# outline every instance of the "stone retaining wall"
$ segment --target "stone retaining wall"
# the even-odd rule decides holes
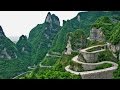
[[[91,31],[90,29],[90,34],[89,39],[93,41],[104,41],[104,35],[101,28],[97,29],[98,28],[93,27]]]
[[[102,64],[105,63],[105,62],[93,63],[85,63],[81,61],[80,61],[76,58],[78,58],[78,56],[74,56],[76,57],[73,57],[72,61],[77,63],[82,64],[82,66],[84,70],[94,70],[97,66]],[[108,62],[106,62],[106,63],[107,63]]]
[[[96,51],[88,52],[87,50],[100,46],[102,47],[106,45],[96,45],[98,46],[94,46],[86,48],[81,50],[80,52],[83,56],[86,61],[86,62],[91,63],[97,62],[98,61],[98,57],[99,53],[105,51],[105,49],[98,50]]]
[[[105,61],[97,63],[87,63],[81,62],[77,60],[78,56],[75,56],[72,60],[75,62],[82,64],[83,68],[85,69],[83,70],[91,70],[97,68],[95,67],[101,64],[108,63],[112,64],[112,67],[107,68],[103,69],[90,71],[78,72],[74,71],[70,69],[69,70],[70,65],[66,66],[65,69],[67,71],[77,75],[81,75],[82,79],[112,79],[113,75],[113,72],[118,68],[118,64],[114,63],[115,62]]]
[[[72,61],[80,64],[81,64],[84,70],[93,70],[98,66],[102,64],[107,63],[114,64],[112,63],[116,64],[114,62],[106,61],[95,63],[86,63],[79,60],[78,59],[78,55],[74,57],[73,56]]]
[[[90,73],[90,72],[87,74],[81,74],[82,79],[112,79],[113,78],[113,74],[114,70],[109,70],[107,71],[103,71]]]
[[[71,66],[69,64],[66,68],[65,66],[65,70],[74,74],[79,75],[83,78],[81,79],[112,79],[113,77],[113,73],[118,67],[118,65],[116,64],[112,66],[113,67],[103,69],[90,71],[78,72],[74,71],[68,68]]]

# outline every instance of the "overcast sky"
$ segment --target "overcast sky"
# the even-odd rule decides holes
[[[51,12],[51,14],[54,14],[59,17],[61,25],[62,25],[62,21],[65,20],[70,19],[76,16],[80,11],[0,11],[0,24],[2,27],[7,37],[14,36],[21,36],[22,34],[25,35],[29,35],[30,30],[36,26],[37,24],[41,24],[43,23],[48,12]]]

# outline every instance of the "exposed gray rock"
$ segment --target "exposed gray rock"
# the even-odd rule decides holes
[[[45,34],[44,34],[47,39],[49,39],[49,35]]]
[[[22,47],[22,52],[27,53],[25,54],[29,53],[26,49],[25,51],[25,47]]]
[[[98,30],[97,28],[93,27],[91,31],[90,30],[90,35],[89,39],[95,41],[104,41],[104,35],[100,27]]]
[[[60,26],[60,22],[58,17],[54,14],[51,15],[50,11],[47,15],[46,20],[45,18],[45,22],[50,23],[52,27],[52,24],[54,24],[58,26]]]
[[[1,26],[0,27],[0,59],[8,59],[9,60],[17,58],[17,50],[14,43],[9,39],[5,36],[4,32]]]
[[[71,42],[70,41],[71,37],[69,36],[68,42],[66,47],[66,51],[65,54],[70,55],[71,55],[72,50],[71,46]]]
[[[57,25],[60,26],[60,22],[58,17],[54,14],[52,14],[52,22]]]
[[[115,52],[119,52],[120,50],[120,43],[116,45],[112,45],[110,42],[108,45],[109,50],[115,53]]]
[[[1,26],[0,27],[0,37],[2,36],[6,36],[5,35]]]
[[[51,15],[50,11],[47,15],[46,20],[45,18],[45,22],[51,23],[52,21]]]
[[[10,61],[11,57],[7,52],[7,50],[8,49],[4,48],[1,53],[1,58],[9,59]]]
[[[107,43],[107,46],[108,48],[112,53],[114,57],[119,59],[120,60],[120,43],[116,45],[110,44],[112,43]],[[115,54],[118,53],[119,53],[119,54]]]
[[[16,53],[14,53],[16,59],[17,58],[18,58]]]
[[[80,15],[79,16],[78,14],[77,19],[80,23]]]

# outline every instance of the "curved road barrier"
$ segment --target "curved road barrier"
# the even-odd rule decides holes
[[[106,50],[105,48],[106,44],[104,45],[98,45],[90,47],[83,49],[80,51],[86,61],[87,62],[84,62],[80,61],[80,57],[79,59],[78,55],[72,58],[72,61],[77,63],[81,65],[82,65],[84,71],[78,72],[70,69],[70,65],[66,66],[65,69],[67,71],[74,74],[79,75],[83,78],[81,79],[112,79],[113,77],[113,72],[118,68],[118,64],[115,63],[110,61],[104,61],[96,63],[94,62],[98,61],[98,55],[99,53],[104,51]],[[106,63],[108,64],[112,64],[112,66],[107,68],[96,70],[95,69],[96,67],[101,65]],[[98,47],[102,47],[102,48],[96,51],[87,51],[90,49],[96,48]]]
[[[97,62],[99,53],[105,51],[106,49],[105,48],[103,49],[102,47],[105,47],[106,45],[107,44],[103,45],[98,45],[90,47],[80,50],[80,52],[83,56],[85,58],[86,62],[93,62],[91,63],[96,62]],[[102,48],[100,50],[92,51],[87,51],[94,48],[98,48],[96,47],[100,47]]]
[[[69,70],[70,65],[66,66],[65,69],[65,70],[69,72],[77,75],[81,75],[82,79],[111,79],[113,75],[113,72],[118,68],[118,64],[117,64],[113,62],[108,61],[104,61],[99,63],[93,63],[95,64],[90,63],[88,64],[87,62],[86,66],[88,66],[88,68],[91,66],[95,67],[96,66],[101,64],[108,63],[112,64],[112,67],[107,68],[98,70],[87,71],[81,72],[77,72],[70,69]]]

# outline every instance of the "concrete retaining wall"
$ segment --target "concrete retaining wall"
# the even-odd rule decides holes
[[[93,63],[85,63],[81,61],[80,62],[77,58],[79,57],[77,56],[76,56],[72,58],[72,61],[77,63],[82,64],[83,69],[86,70],[93,70],[99,65],[103,64],[105,62]]]
[[[85,71],[86,70],[91,70],[97,68],[95,67],[101,64],[108,63],[112,64],[112,67],[107,68],[103,69],[90,71],[78,72],[74,71],[70,69],[69,70],[70,65],[66,66],[65,69],[67,71],[77,75],[81,75],[82,79],[112,79],[113,75],[113,72],[118,68],[118,64],[114,63],[115,62],[105,61],[97,63],[84,63],[77,60],[78,56],[75,56],[72,60],[78,63],[82,64],[82,65]]]
[[[114,70],[107,70],[109,71],[104,71],[91,73],[90,72],[87,74],[81,74],[82,79],[112,79],[113,78],[113,74]]]
[[[113,77],[113,72],[117,69],[118,65],[117,64],[112,67],[104,69],[96,70],[91,71],[79,72],[74,71],[70,69],[69,70],[70,65],[66,67],[65,66],[65,70],[72,73],[77,75],[81,75],[82,79],[112,79]]]
[[[91,63],[97,62],[98,61],[98,57],[99,53],[105,51],[105,49],[98,50],[96,51],[88,52],[87,50],[98,47],[102,46],[101,47],[101,48],[106,45],[98,45],[90,47],[80,50],[80,52],[83,56],[86,61],[86,62]]]

